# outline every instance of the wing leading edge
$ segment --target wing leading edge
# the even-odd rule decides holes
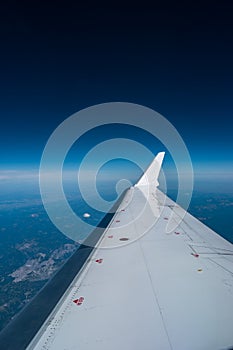
[[[194,349],[228,349],[233,343],[233,250],[232,245],[181,208],[155,187],[159,184],[157,180],[164,153],[159,153],[137,184],[128,190],[114,216],[98,243],[97,247],[82,270],[74,279],[59,302],[27,349],[80,349],[84,350],[97,349],[160,349]],[[180,224],[171,232],[167,233],[166,229],[167,221],[171,215]],[[145,197],[145,185],[148,189]]]

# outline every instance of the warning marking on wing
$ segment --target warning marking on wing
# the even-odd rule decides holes
[[[199,254],[195,253],[191,253],[191,255],[197,258],[199,257]]]
[[[84,301],[84,297],[80,297],[80,298],[73,300],[74,303],[79,306],[82,305],[83,301]]]
[[[95,262],[100,264],[101,262],[102,264],[103,260],[101,257],[100,259],[96,259]]]

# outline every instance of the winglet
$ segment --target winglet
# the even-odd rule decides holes
[[[166,152],[161,152],[157,154],[157,155],[149,166],[146,171],[135,185],[137,187],[154,185],[156,187],[159,185],[158,180],[158,178],[163,160],[165,153]]]

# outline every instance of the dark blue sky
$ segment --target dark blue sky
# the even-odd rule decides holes
[[[38,166],[44,145],[51,133],[58,124],[73,113],[85,107],[103,102],[118,101],[134,102],[153,108],[167,118],[177,129],[183,138],[189,150],[194,163],[205,168],[220,168],[232,170],[233,88],[233,2],[225,1],[185,1],[159,2],[152,7],[145,3],[128,5],[118,3],[114,6],[86,5],[68,1],[11,1],[1,5],[0,18],[1,54],[0,104],[1,122],[1,168]]]

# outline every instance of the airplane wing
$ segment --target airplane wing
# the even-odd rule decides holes
[[[157,179],[164,154],[159,153],[141,179],[125,193],[121,202],[110,222],[85,262],[28,346],[26,350],[39,350],[43,349],[64,350],[79,349],[83,350],[156,349],[201,350],[228,349],[233,346],[233,245],[221,237],[195,218],[186,212],[157,188],[158,183]],[[177,223],[170,232],[167,228],[169,222]]]

